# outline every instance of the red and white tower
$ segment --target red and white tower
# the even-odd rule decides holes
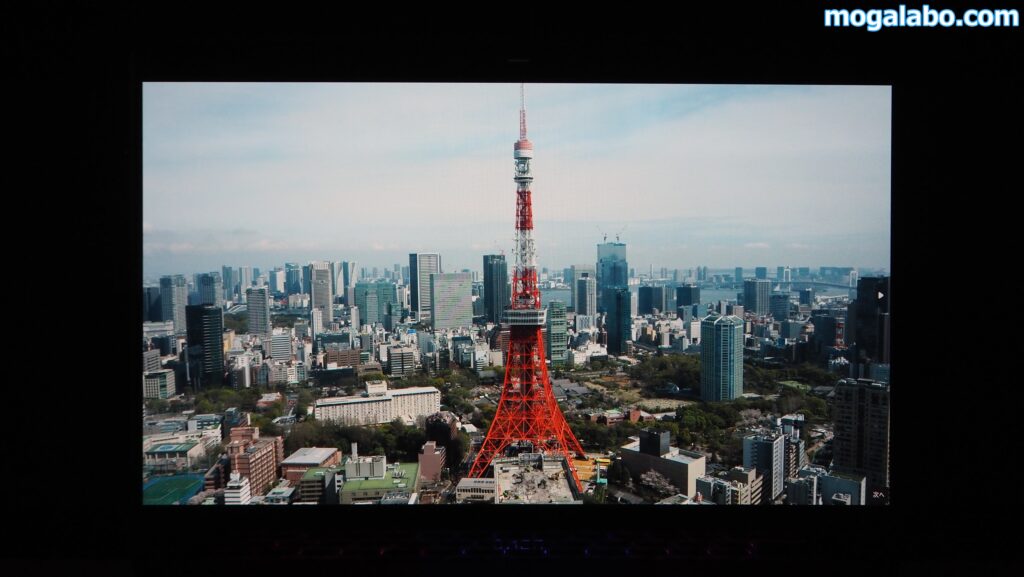
[[[542,308],[538,280],[535,248],[532,234],[533,228],[531,187],[533,178],[530,165],[533,157],[533,145],[527,138],[525,92],[521,86],[520,136],[514,147],[516,193],[515,248],[515,262],[510,305],[505,312],[505,321],[510,327],[509,349],[506,356],[506,368],[501,397],[491,426],[469,473],[470,477],[483,477],[494,458],[501,455],[513,443],[530,442],[534,452],[564,455],[578,489],[583,490],[573,463],[574,454],[583,457],[583,449],[569,427],[553,395],[546,365],[542,329],[546,320],[546,309]]]

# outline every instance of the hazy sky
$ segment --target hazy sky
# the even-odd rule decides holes
[[[481,269],[482,256],[503,250],[512,260],[514,201],[512,146],[518,135],[519,86],[514,84],[302,84],[146,83],[143,88],[143,232],[145,276],[219,270],[221,265],[269,267],[312,260],[356,260],[363,266],[407,265],[409,252],[440,252],[445,270]],[[527,84],[528,134],[535,147],[533,199],[539,264],[555,268],[594,261],[603,232],[626,243],[630,265],[642,270],[654,267],[855,266],[890,268],[890,87]]]

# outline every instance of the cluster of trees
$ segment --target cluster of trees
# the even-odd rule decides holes
[[[248,313],[236,313],[230,314],[226,313],[223,317],[224,319],[224,329],[233,330],[238,334],[248,333]]]
[[[293,328],[296,321],[303,317],[299,315],[289,314],[274,314],[272,317],[272,326],[276,327]]]
[[[643,423],[636,424],[628,421],[624,421],[612,427],[579,418],[571,418],[567,420],[571,429],[584,448],[588,450],[607,451],[616,450],[629,441],[629,437],[638,434],[639,430],[649,424]]]
[[[351,453],[351,443],[358,443],[360,454],[384,454],[390,462],[414,462],[426,438],[425,432],[413,426],[408,426],[398,421],[376,427],[346,426],[333,423],[309,420],[294,424],[285,442],[286,455],[304,447],[335,447],[347,455]]]
[[[668,383],[673,383],[682,388],[692,388],[699,391],[701,366],[699,357],[690,355],[666,354],[668,355],[649,356],[627,370],[630,377],[639,381],[644,388],[649,391],[662,387]]]
[[[836,375],[816,366],[806,363],[800,365],[777,368],[759,367],[745,362],[744,369],[744,389],[762,394],[769,394],[778,392],[780,381],[794,380],[812,387],[834,385],[838,379]]]

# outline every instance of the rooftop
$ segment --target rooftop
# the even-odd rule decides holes
[[[500,503],[524,504],[576,503],[570,483],[574,483],[571,476],[567,474],[562,459],[544,459],[542,469],[538,469],[534,461],[522,465],[514,460],[496,460],[494,464],[494,477],[497,483],[498,498]]]
[[[282,465],[310,465],[312,466],[319,465],[332,456],[339,450],[332,448],[306,447],[308,448],[300,448],[282,462]]]
[[[189,441],[189,442],[169,444],[163,444],[153,447],[146,451],[147,454],[176,453],[183,452],[187,452],[196,446],[199,443],[194,441]]]
[[[418,463],[405,463],[397,465],[396,469],[405,474],[398,478],[393,477],[395,469],[389,467],[382,479],[373,479],[365,480],[359,479],[347,481],[342,489],[343,492],[360,491],[402,489],[414,489],[413,484],[416,479],[419,467]],[[402,483],[407,486],[401,487]]]
[[[673,448],[670,453],[666,458],[670,460],[686,464],[689,464],[705,458],[700,454]]]
[[[316,478],[321,478],[333,474],[340,470],[335,468],[325,467],[314,467],[307,470],[302,476],[301,481],[310,480]]]

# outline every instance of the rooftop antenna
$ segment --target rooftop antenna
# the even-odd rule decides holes
[[[520,122],[520,140],[526,140],[527,136],[526,111],[525,106],[525,83],[521,83],[521,99]]]

